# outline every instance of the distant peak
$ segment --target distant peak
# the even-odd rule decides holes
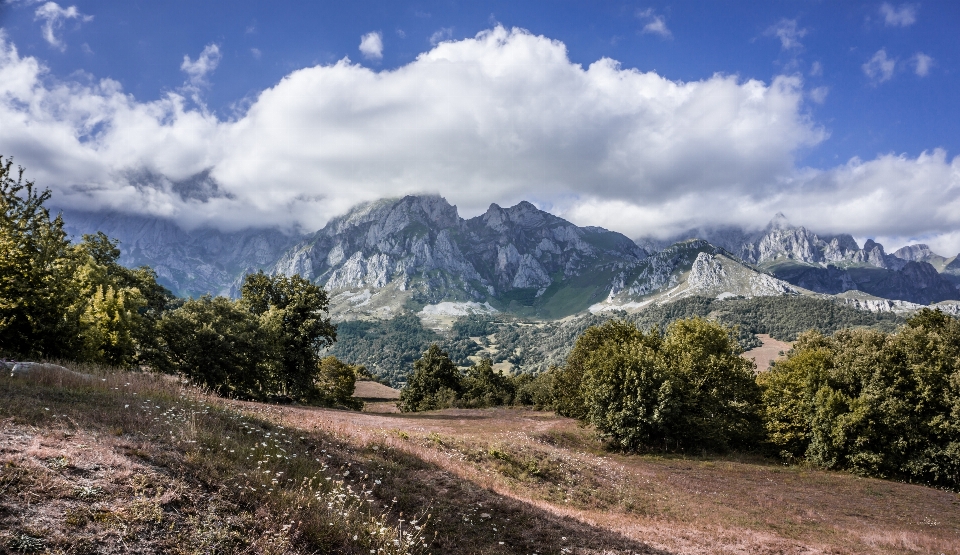
[[[780,230],[785,229],[792,227],[785,214],[781,212],[777,212],[768,224],[767,228]]]
[[[503,209],[496,203],[491,203],[486,212],[486,214],[497,213],[502,211]]]

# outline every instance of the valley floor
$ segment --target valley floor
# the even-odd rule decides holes
[[[549,413],[516,409],[450,410],[413,415],[391,412],[390,404],[373,404],[363,413],[291,406],[278,406],[211,399],[186,390],[145,405],[122,385],[133,380],[114,376],[93,396],[92,385],[0,377],[0,549],[27,551],[31,540],[50,552],[184,552],[206,553],[215,542],[219,552],[314,553],[286,531],[304,516],[290,503],[283,514],[271,514],[265,491],[250,493],[251,486],[281,488],[283,480],[262,484],[230,475],[262,461],[260,451],[243,459],[244,449],[266,449],[268,441],[234,445],[229,435],[216,439],[189,430],[199,416],[170,421],[170,414],[220,414],[228,426],[286,439],[270,445],[278,459],[300,453],[299,461],[324,461],[322,467],[309,469],[362,489],[385,520],[409,527],[411,520],[427,523],[422,541],[411,553],[638,553],[661,554],[727,553],[762,554],[960,553],[960,495],[920,486],[777,464],[747,456],[633,456],[606,452],[588,429]],[[204,458],[198,443],[226,453],[236,447],[235,467],[221,467]],[[352,549],[348,538],[323,552],[368,552]],[[254,533],[257,538],[214,537]],[[139,407],[137,419],[124,412]],[[179,537],[164,530],[184,530]]]

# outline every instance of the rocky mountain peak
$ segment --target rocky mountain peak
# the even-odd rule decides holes
[[[792,227],[785,214],[781,212],[777,212],[767,225],[765,229],[768,231],[773,230],[781,230],[788,229]]]
[[[914,244],[905,246],[895,251],[893,255],[904,260],[911,261],[924,261],[938,255],[931,250],[927,244]]]

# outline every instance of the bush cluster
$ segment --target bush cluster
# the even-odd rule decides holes
[[[647,333],[625,321],[611,321],[589,329],[579,338],[564,367],[556,371],[554,391],[555,409],[560,413],[591,424],[614,445],[625,450],[720,450],[749,447],[760,439],[761,427],[759,408],[760,390],[754,379],[752,362],[740,357],[740,349],[731,331],[717,323],[698,318],[674,321],[663,334],[655,327]]]
[[[936,311],[922,308],[896,334],[867,330],[843,330],[828,338],[816,331],[802,334],[786,360],[776,363],[770,372],[759,375],[758,381],[763,389],[763,410],[768,442],[786,459],[804,459],[823,467],[849,470],[864,475],[901,479],[954,488],[960,487],[960,321]]]
[[[613,320],[587,328],[576,341],[564,364],[537,375],[503,376],[492,371],[491,361],[485,359],[462,373],[436,344],[421,357],[401,394],[400,408],[406,412],[459,406],[534,405],[589,424],[614,447],[627,451],[720,452],[732,449],[752,451],[821,467],[960,489],[960,320],[925,308],[892,333],[873,329],[843,329],[828,337],[815,329],[801,335],[793,349],[768,372],[755,373],[752,362],[742,357],[735,329],[698,317],[675,320],[662,334],[656,326],[646,332],[631,321]]]
[[[504,375],[495,371],[491,359],[484,358],[463,371],[456,366],[448,353],[434,343],[424,352],[422,357],[414,363],[414,368],[402,390],[398,406],[404,412],[434,410],[452,407],[477,408],[516,404],[535,405],[547,405],[551,404],[549,388],[543,388],[543,379],[526,374],[516,376]]]

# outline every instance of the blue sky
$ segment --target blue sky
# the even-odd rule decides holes
[[[632,235],[661,234],[704,224],[762,225],[776,211],[822,232],[846,231],[896,244],[923,239],[951,255],[960,249],[960,105],[955,98],[960,88],[960,4],[953,2],[176,2],[37,2],[21,0],[0,6],[3,49],[0,71],[9,75],[0,111],[0,153],[13,156],[66,204],[137,211],[175,218],[187,225],[297,225],[313,229],[356,202],[411,192],[439,192],[472,216],[491,202],[510,204],[525,198],[581,224],[603,225]],[[183,194],[184,182],[202,192]]]

